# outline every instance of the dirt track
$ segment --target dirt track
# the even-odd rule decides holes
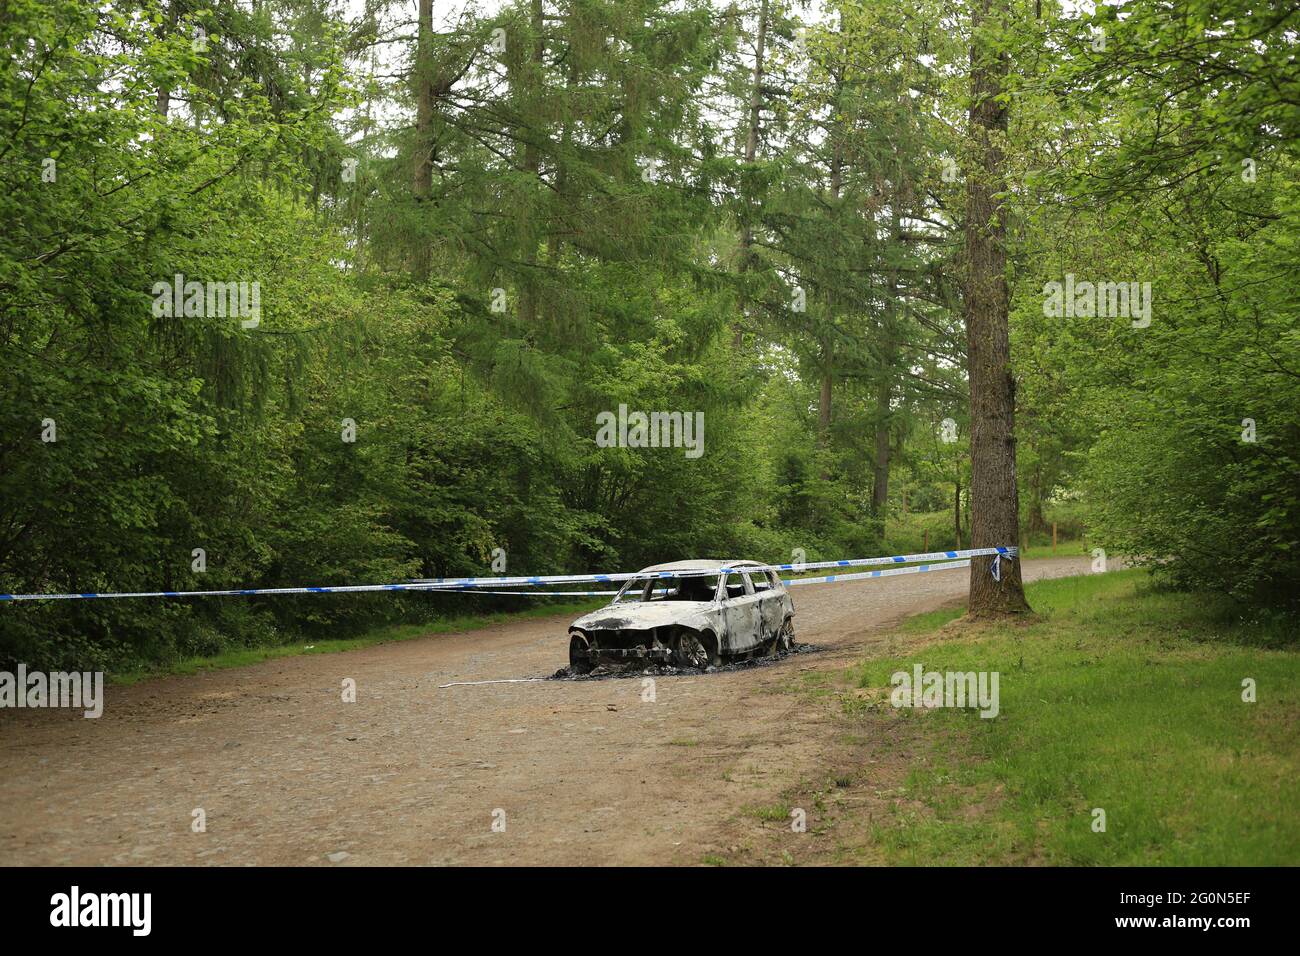
[[[108,690],[104,716],[92,721],[65,711],[0,711],[0,864],[695,864],[715,847],[721,829],[742,807],[766,804],[818,766],[836,735],[831,712],[787,691],[800,670],[836,668],[867,654],[899,618],[962,597],[967,573],[955,571],[794,589],[797,637],[822,649],[768,666],[716,674],[655,679],[655,701],[644,703],[642,680],[559,681],[448,687],[447,682],[548,675],[566,662],[566,618],[537,619],[343,653],[298,658]],[[1026,579],[1084,573],[1086,558],[1028,561]],[[349,676],[357,682],[357,703],[342,703],[340,685]],[[194,809],[206,811],[207,832],[191,832]],[[504,811],[505,832],[492,831],[496,810]]]

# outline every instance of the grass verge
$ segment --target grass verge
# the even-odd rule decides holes
[[[1132,570],[1035,582],[1026,589],[1038,617],[1031,622],[958,630],[949,641],[940,629],[959,609],[919,615],[902,626],[905,634],[939,638],[914,655],[862,662],[853,674],[859,687],[878,691],[875,713],[887,721],[918,721],[934,752],[913,771],[891,817],[871,827],[870,836],[891,862],[907,864],[1264,865],[1300,863],[1300,742],[1300,648],[1278,627],[1240,624],[1227,606],[1207,596],[1163,593],[1153,589],[1145,572]],[[890,676],[920,663],[926,671],[999,671],[1000,715],[983,720],[972,710],[891,708]],[[1256,686],[1257,703],[1243,702],[1243,681]],[[1097,809],[1105,812],[1105,831],[1096,831]]]

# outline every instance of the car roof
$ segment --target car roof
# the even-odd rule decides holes
[[[669,571],[703,570],[714,571],[725,568],[763,567],[760,562],[749,560],[693,559],[656,565],[641,569],[641,573]]]

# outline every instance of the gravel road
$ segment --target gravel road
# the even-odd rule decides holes
[[[699,862],[722,824],[744,807],[770,802],[800,776],[814,771],[835,730],[833,716],[790,690],[802,671],[839,668],[878,649],[891,625],[909,614],[959,600],[966,590],[965,570],[794,589],[797,638],[819,649],[766,666],[713,674],[655,678],[651,701],[641,678],[438,687],[451,682],[549,675],[567,661],[566,617],[533,619],[343,653],[289,658],[237,669],[108,688],[104,716],[96,720],[65,711],[0,711],[0,864],[272,864],[295,865],[438,864],[651,864]],[[1027,580],[1087,572],[1083,557],[1027,561]],[[343,679],[356,680],[356,703],[342,702]],[[195,833],[195,811],[202,809],[207,829]]]

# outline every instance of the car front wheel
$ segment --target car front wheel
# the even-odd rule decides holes
[[[587,638],[577,630],[570,633],[569,666],[572,673],[579,674],[589,674],[593,669],[594,665],[591,658],[591,647]]]
[[[672,643],[672,659],[675,666],[696,669],[703,669],[712,664],[717,664],[717,658],[701,636],[693,632],[687,631],[682,631],[674,639]]]

